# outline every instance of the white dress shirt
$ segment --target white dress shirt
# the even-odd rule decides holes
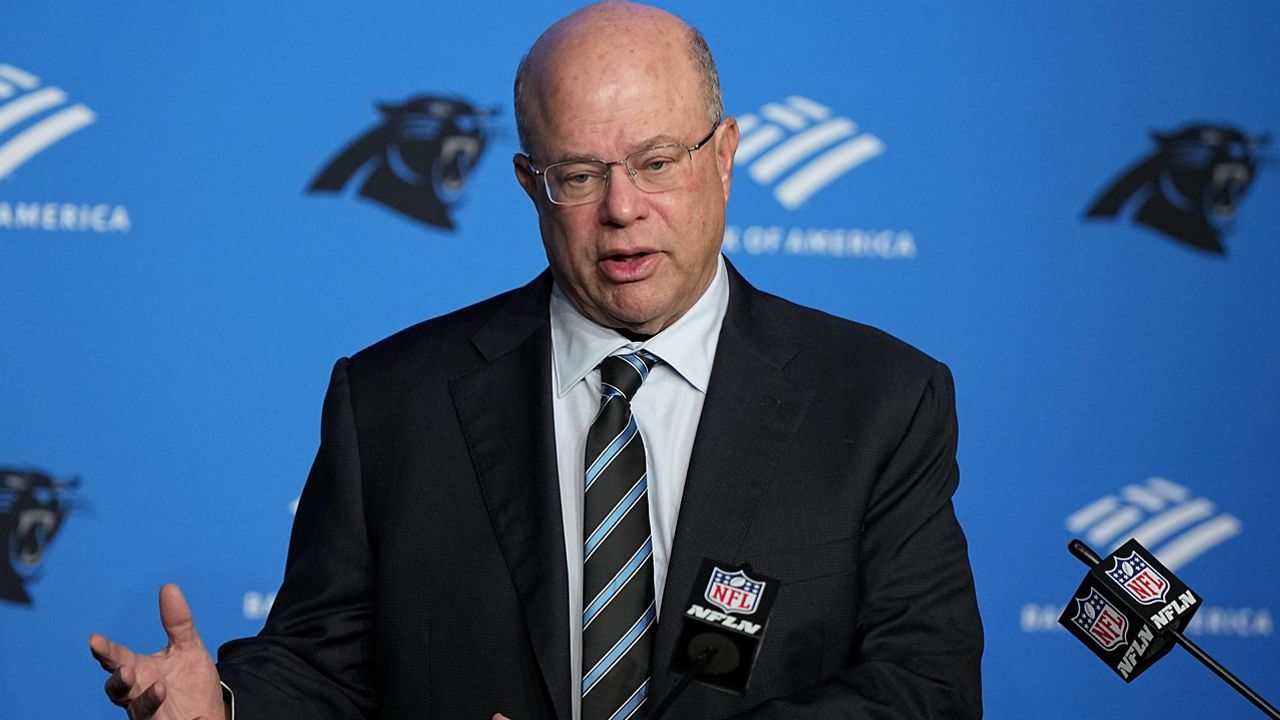
[[[605,357],[646,349],[661,359],[630,403],[645,445],[656,601],[659,610],[663,599],[663,588],[690,457],[729,295],[726,271],[722,256],[711,284],[694,306],[671,326],[642,342],[631,341],[613,329],[602,327],[581,314],[569,302],[558,285],[553,288],[550,305],[554,426],[568,577],[573,719],[580,720],[583,511],[583,479],[586,436],[599,408],[601,380],[598,366]]]

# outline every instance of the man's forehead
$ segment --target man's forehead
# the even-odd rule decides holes
[[[614,161],[655,146],[676,143],[687,144],[687,140],[672,132],[665,132],[657,134],[649,135],[638,140],[610,143],[609,150],[586,147],[595,143],[580,143],[584,147],[575,147],[574,139],[556,135],[550,138],[547,144],[547,157],[541,160],[546,163],[560,162],[574,160],[595,160]]]
[[[598,85],[581,82],[576,85],[563,84],[549,89],[538,98],[536,111],[538,130],[545,135],[545,150],[565,154],[592,154],[604,152],[627,154],[655,144],[674,142],[693,142],[688,135],[702,133],[706,113],[698,83],[691,73],[635,73],[619,67],[616,72],[603,71],[593,74]]]
[[[545,163],[572,159],[616,160],[656,145],[679,143],[689,145],[698,141],[707,132],[705,107],[697,101],[671,102],[669,98],[646,99],[620,106],[603,105],[593,108],[591,112],[582,112],[571,105],[550,104],[540,112],[534,129],[539,138],[539,160]]]

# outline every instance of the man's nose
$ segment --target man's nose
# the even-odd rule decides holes
[[[600,204],[601,221],[608,224],[624,226],[644,217],[647,205],[646,194],[638,188],[625,165],[619,163],[609,167],[609,181],[605,190],[605,195]]]

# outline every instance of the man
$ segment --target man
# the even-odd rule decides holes
[[[220,717],[225,682],[237,719],[296,717],[469,718],[640,718],[670,692],[678,677],[669,671],[682,609],[703,558],[749,565],[781,583],[748,691],[741,698],[696,684],[679,696],[669,718],[979,718],[979,664],[982,640],[965,543],[949,502],[957,481],[953,388],[945,367],[880,332],[794,305],[752,289],[719,255],[739,128],[722,110],[714,67],[700,35],[666,12],[627,3],[602,3],[571,14],[538,39],[516,75],[517,121],[525,153],[515,157],[515,174],[536,208],[551,270],[525,287],[402,332],[336,365],[326,401],[321,446],[298,511],[284,583],[262,634],[223,646],[216,669],[196,636],[184,599],[172,585],[161,591],[161,617],[171,642],[164,652],[145,658],[95,635],[90,646],[110,675],[106,693],[135,717]],[[630,466],[621,492],[603,512],[595,495]]]

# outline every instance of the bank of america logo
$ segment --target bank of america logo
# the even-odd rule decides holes
[[[21,69],[7,64],[0,64],[0,179],[5,178],[25,162],[60,140],[94,122],[96,114],[83,104],[69,104],[66,93],[55,86],[41,86],[40,78]]]
[[[1114,549],[1130,537],[1134,537],[1173,572],[1215,546],[1241,533],[1241,521],[1230,514],[1219,512],[1211,501],[1202,497],[1195,497],[1189,489],[1163,478],[1153,477],[1141,485],[1129,485],[1116,495],[1107,495],[1090,503],[1068,517],[1065,523],[1068,530],[1075,535],[1084,532],[1089,544]]]
[[[736,116],[742,135],[735,159],[757,183],[772,187],[775,199],[787,209],[796,209],[817,193],[843,175],[884,152],[884,142],[869,133],[858,134],[855,122],[846,117],[835,115],[830,108],[803,96],[790,96],[780,103],[767,103],[756,112]]]

